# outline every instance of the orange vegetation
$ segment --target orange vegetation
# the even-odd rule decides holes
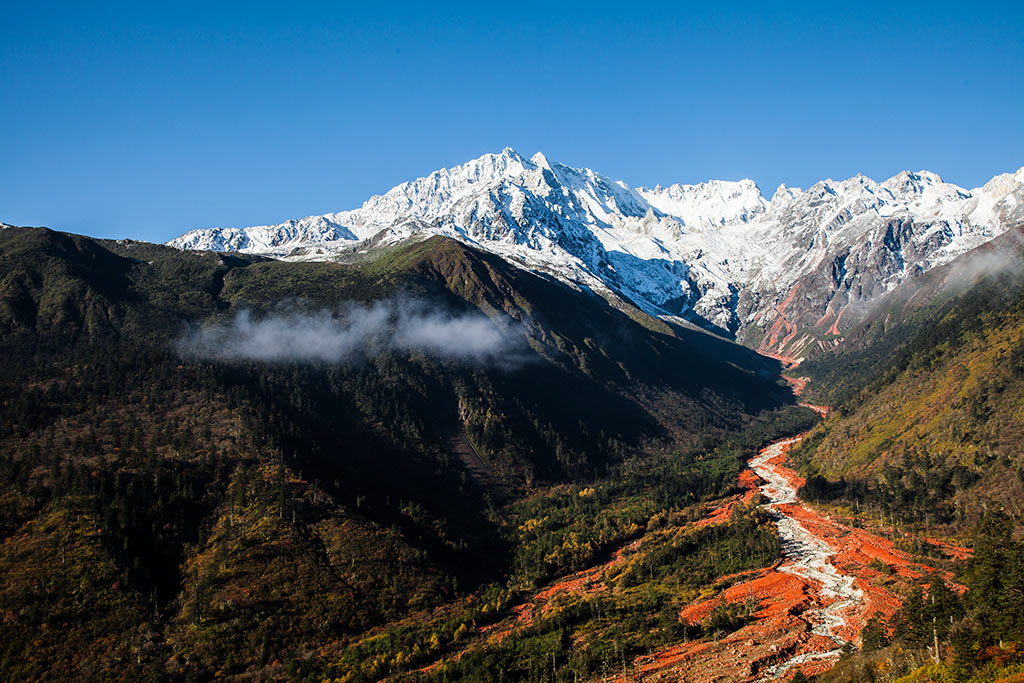
[[[820,416],[824,418],[831,412],[831,407],[827,406],[823,406],[806,403],[800,403],[799,405],[810,409],[817,413]]]
[[[736,508],[750,503],[757,494],[760,481],[756,475],[751,470],[744,470],[739,477],[739,484],[747,489],[745,493],[732,496],[728,498],[720,505],[705,517],[691,524],[694,528],[724,523],[728,521]]]
[[[840,333],[838,327],[841,318],[846,309],[842,308],[837,315],[835,320],[832,325],[828,331],[828,334],[839,335]]]
[[[553,599],[559,594],[588,595],[602,592],[608,588],[603,579],[604,572],[624,562],[624,554],[636,551],[642,543],[639,539],[615,551],[608,561],[557,580],[537,593],[530,601],[516,606],[512,610],[514,617],[511,622],[502,622],[480,628],[481,633],[491,632],[487,640],[492,643],[499,642],[518,630],[530,627],[537,616],[543,615]]]
[[[805,388],[809,381],[809,378],[803,377],[798,378],[784,375],[783,377],[790,385],[795,396],[800,396]]]
[[[697,600],[681,609],[678,619],[690,624],[701,623],[722,603],[742,605],[752,619],[737,631],[709,640],[679,643],[637,658],[618,680],[653,682],[686,680],[695,683],[717,681],[752,681],[789,678],[799,670],[810,676],[828,669],[835,663],[837,641],[814,630],[821,612],[841,598],[824,590],[820,582],[791,571],[790,560],[781,560],[768,567],[721,578],[720,583],[729,586],[716,595]],[[860,596],[838,612],[842,622],[830,630],[833,636],[856,643],[867,620],[878,613],[888,618],[901,606],[900,594],[936,570],[917,561],[886,538],[839,521],[797,502],[775,504],[776,511],[794,520],[834,552],[827,560],[842,574],[852,578]],[[478,629],[488,643],[496,643],[532,625],[562,595],[589,595],[606,591],[605,571],[624,563],[626,555],[639,549],[640,539],[616,551],[606,562],[557,580],[534,595],[532,599],[513,608],[509,619]],[[751,503],[764,481],[749,468],[742,472],[738,481],[746,491],[729,498],[692,526],[726,523],[737,506]],[[797,489],[805,480],[785,465],[789,450],[798,438],[773,446],[780,451],[764,465]],[[957,559],[969,556],[970,550],[935,539],[924,539]],[[949,583],[953,577],[942,571],[943,578]],[[419,671],[430,671],[436,663]]]
[[[835,656],[813,657],[835,651],[836,642],[812,631],[814,615],[837,599],[823,594],[819,583],[786,571],[786,563],[779,564],[732,578],[737,581],[718,595],[689,604],[680,612],[680,619],[692,624],[705,620],[720,602],[744,604],[754,619],[735,632],[710,641],[682,643],[634,660],[630,678],[647,682],[679,680],[684,673],[687,681],[754,681],[770,675],[787,678],[799,670],[809,675],[823,671],[834,664]],[[918,562],[887,539],[860,528],[843,524],[797,503],[777,505],[781,513],[796,520],[816,538],[826,543],[835,553],[828,559],[842,573],[853,578],[862,595],[859,601],[840,612],[844,623],[832,631],[836,636],[856,643],[867,619],[876,614],[891,616],[902,604],[897,594],[935,570]],[[804,480],[784,465],[789,445],[767,463],[790,483],[798,487]],[[801,654],[809,659],[774,674],[772,668]],[[930,538],[956,555],[970,552]],[[741,480],[752,493],[751,473],[747,470]],[[711,517],[719,518],[723,508],[717,509]],[[952,577],[943,572],[946,581]]]
[[[964,547],[954,545],[936,538],[926,537],[922,540],[940,549],[953,559],[961,561],[969,558],[972,554],[972,550]]]

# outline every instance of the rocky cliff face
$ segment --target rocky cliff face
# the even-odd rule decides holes
[[[624,299],[657,316],[677,316],[771,354],[798,357],[816,345],[835,344],[851,311],[913,277],[990,240],[1024,219],[1024,169],[996,177],[983,187],[969,190],[944,182],[932,172],[902,173],[880,183],[860,175],[843,181],[824,180],[807,189],[780,187],[768,201],[750,180],[634,188],[591,171],[550,162],[540,153],[528,159],[508,149],[398,186],[353,210],[256,227],[195,230],[169,242],[181,249],[234,250],[296,260],[336,260],[434,234],[444,234],[499,255],[526,269],[549,273],[563,281],[615,301]]]

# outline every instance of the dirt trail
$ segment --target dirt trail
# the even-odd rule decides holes
[[[473,482],[485,489],[503,489],[504,485],[490,466],[481,456],[464,430],[460,430],[452,434],[449,440],[450,452],[456,456],[464,466]]]

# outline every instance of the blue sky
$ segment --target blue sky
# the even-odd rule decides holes
[[[286,3],[117,4],[4,2],[0,10],[0,221],[106,236],[163,241],[194,227],[253,225],[351,208],[401,182],[511,145],[527,156],[541,150],[553,161],[589,167],[634,185],[751,177],[769,197],[779,183],[804,187],[824,177],[844,178],[861,172],[880,180],[904,169],[929,169],[958,184],[975,187],[995,174],[1024,166],[1024,10],[1019,3],[846,4],[830,10],[827,3],[753,5],[601,3],[336,4]]]

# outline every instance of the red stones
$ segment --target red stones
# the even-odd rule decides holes
[[[836,643],[831,639],[811,632],[813,614],[835,603],[836,597],[822,594],[820,583],[781,570],[780,564],[728,578],[744,578],[715,596],[692,603],[681,610],[680,620],[693,625],[704,620],[721,601],[750,605],[755,620],[732,633],[715,640],[678,644],[634,661],[634,668],[645,681],[677,681],[682,673],[692,683],[726,680],[735,681],[758,681],[773,667],[800,655],[821,656],[791,667],[781,676],[786,677],[799,670],[808,675],[825,671],[834,664]],[[844,624],[833,629],[834,635],[856,643],[867,620],[877,613],[890,617],[902,604],[897,594],[936,570],[917,562],[887,538],[841,523],[798,502],[774,506],[784,515],[792,517],[812,535],[825,543],[836,552],[828,560],[844,574],[853,577],[864,598],[840,612]],[[783,444],[778,455],[767,461],[767,466],[796,488],[804,483],[804,479],[784,465],[791,443]],[[742,499],[737,495],[698,524],[707,524],[728,519],[727,513]],[[761,480],[748,469],[739,478],[751,498]],[[957,557],[971,551],[934,539],[926,539]],[[888,568],[880,572],[879,562]]]

